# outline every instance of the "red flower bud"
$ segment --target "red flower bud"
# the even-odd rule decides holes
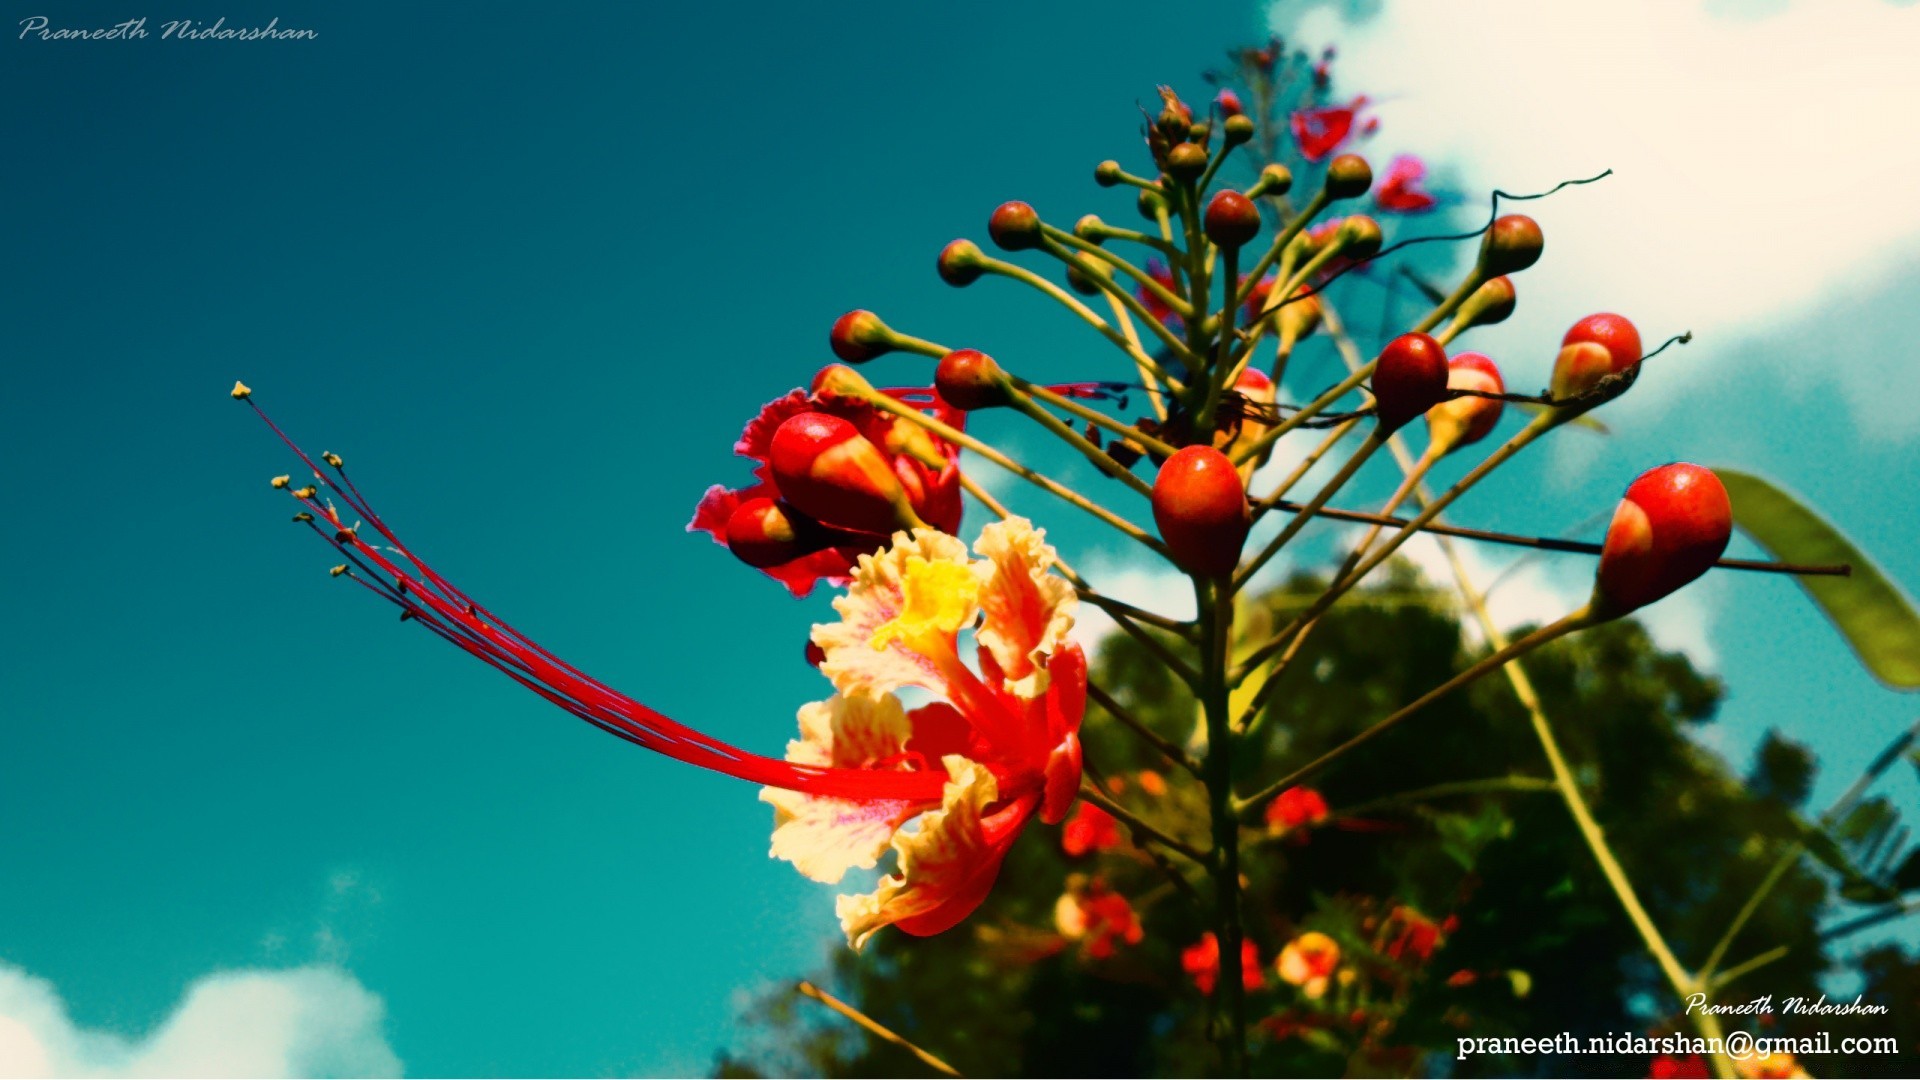
[[[1209,158],[1206,150],[1201,146],[1192,142],[1181,142],[1170,149],[1167,156],[1167,170],[1170,175],[1179,180],[1190,182],[1197,179],[1206,169]]]
[[[1576,397],[1590,390],[1603,378],[1629,369],[1639,362],[1642,356],[1640,335],[1631,321],[1617,314],[1601,313],[1586,317],[1575,323],[1563,337],[1563,347],[1556,360],[1550,384],[1550,393],[1555,399]]]
[[[990,217],[988,227],[989,234],[994,243],[1004,250],[1015,251],[1031,249],[1039,245],[1041,234],[1040,221],[1036,212],[1028,203],[1017,201],[1010,201],[997,208]]]
[[[966,411],[1007,405],[1009,401],[1005,374],[992,358],[981,352],[971,349],[959,349],[948,353],[939,361],[935,371],[934,385],[941,398],[956,408]]]
[[[846,529],[881,534],[922,524],[914,512],[889,460],[848,421],[825,413],[807,412],[790,417],[774,432],[769,459],[774,484],[788,504],[820,522]]]
[[[830,333],[830,343],[833,353],[846,363],[864,363],[894,350],[894,336],[890,328],[874,313],[864,310],[854,310],[843,315],[834,324]]]
[[[1233,573],[1252,522],[1242,479],[1228,456],[1209,446],[1188,446],[1174,453],[1161,468],[1153,485],[1152,504],[1156,523],[1177,564],[1187,571],[1212,577],[1224,577]]]
[[[1500,217],[1493,224],[1483,238],[1479,259],[1480,269],[1487,276],[1507,275],[1525,270],[1538,261],[1542,253],[1544,241],[1539,225],[1527,215],[1513,214]]]
[[[1355,198],[1365,194],[1371,186],[1373,177],[1371,168],[1364,158],[1354,154],[1342,154],[1329,161],[1324,187],[1329,198],[1336,200]]]
[[[1504,410],[1504,402],[1496,399],[1460,396],[1436,405],[1426,412],[1431,444],[1445,454],[1484,439],[1497,424]],[[1449,372],[1447,385],[1450,390],[1472,390],[1490,393],[1504,393],[1504,382],[1494,361],[1482,354],[1469,352],[1452,357],[1448,363]]]
[[[1372,377],[1372,389],[1376,399],[1376,413],[1379,429],[1383,434],[1396,430],[1447,398],[1449,367],[1444,349],[1431,337],[1422,333],[1407,333],[1391,341],[1381,353]]]
[[[1223,116],[1232,117],[1243,115],[1245,110],[1239,97],[1232,89],[1222,88],[1216,97],[1216,105]]]
[[[938,273],[944,282],[955,287],[965,287],[977,281],[984,271],[983,260],[985,255],[973,241],[957,238],[942,249],[937,264]]]
[[[740,503],[726,523],[726,543],[731,552],[746,565],[761,569],[784,564],[818,549],[819,543],[807,543],[807,533],[819,534],[822,530],[794,514],[790,514],[787,507],[769,498],[759,497]]]
[[[1661,599],[1702,575],[1720,558],[1730,540],[1733,512],[1724,486],[1712,470],[1686,463],[1674,463],[1646,471],[1629,486],[1607,532],[1596,577],[1594,606],[1597,613],[1610,617],[1622,615]]]
[[[1233,190],[1221,190],[1210,201],[1204,216],[1204,226],[1207,238],[1223,249],[1238,249],[1250,241],[1259,233],[1262,223],[1259,209],[1245,196]]]

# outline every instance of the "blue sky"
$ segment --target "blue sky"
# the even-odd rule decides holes
[[[956,294],[931,274],[936,250],[1013,196],[1064,222],[1090,210],[1126,221],[1128,201],[1088,182],[1093,162],[1137,153],[1138,103],[1166,80],[1200,97],[1199,71],[1268,24],[1258,5],[1026,4],[556,8],[189,3],[147,15],[315,28],[314,42],[4,42],[9,258],[0,264],[8,385],[0,401],[6,504],[0,797],[0,1046],[28,1031],[53,1064],[205,1072],[215,1051],[245,1072],[599,1074],[701,1071],[725,1043],[741,991],[805,972],[836,946],[830,893],[765,858],[769,816],[747,786],[669,764],[565,718],[325,576],[328,552],[286,525],[287,505],[264,482],[290,463],[224,391],[238,377],[310,447],[343,452],[388,519],[444,572],[564,656],[670,714],[757,750],[783,746],[797,705],[828,692],[799,650],[826,597],[798,603],[681,527],[704,486],[745,477],[731,440],[760,403],[811,376],[833,317],[858,305],[931,339],[974,345],[1044,379],[1109,376],[1113,356],[1038,300],[993,282]],[[1309,12],[1307,33],[1346,40],[1345,85],[1381,96],[1382,149],[1418,149],[1461,189],[1528,189],[1614,165],[1617,178],[1539,206],[1549,256],[1520,282],[1521,315],[1478,341],[1523,389],[1542,382],[1563,326],[1594,309],[1629,311],[1652,338],[1691,328],[1699,339],[1609,411],[1613,438],[1567,439],[1477,493],[1462,520],[1550,533],[1605,511],[1641,468],[1680,457],[1765,471],[1819,504],[1908,587],[1920,580],[1913,473],[1920,380],[1909,362],[1920,239],[1899,77],[1874,60],[1915,44],[1910,10],[1851,3],[1616,10],[1645,24],[1585,37],[1508,4],[1463,30],[1404,11],[1375,28]],[[1725,674],[1732,692],[1712,744],[1740,756],[1774,724],[1821,750],[1831,791],[1912,715],[1912,700],[1875,686],[1789,582],[1722,574],[1653,612],[1656,631]],[[1090,527],[1020,493],[1072,553],[1150,598],[1161,583]],[[1579,593],[1588,565],[1522,571],[1506,593],[1515,619]],[[3,23],[104,24],[81,4],[13,5]],[[1499,109],[1463,101],[1461,71],[1502,71]],[[1649,128],[1650,101],[1706,102]],[[1488,24],[1510,28],[1517,51],[1486,57]],[[989,435],[1038,452],[1033,435],[1003,421]],[[1366,473],[1348,502],[1385,494],[1384,470]],[[925,370],[902,360],[874,377],[911,383]],[[1556,138],[1552,120],[1570,115],[1594,137]],[[1809,85],[1822,95],[1814,118],[1792,112]]]

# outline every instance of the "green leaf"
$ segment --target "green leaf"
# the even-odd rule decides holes
[[[1728,490],[1736,524],[1778,560],[1799,563],[1851,563],[1851,576],[1806,576],[1799,581],[1857,654],[1864,667],[1881,682],[1896,689],[1920,689],[1920,619],[1911,600],[1841,533],[1801,502],[1764,479],[1734,470],[1714,469]]]

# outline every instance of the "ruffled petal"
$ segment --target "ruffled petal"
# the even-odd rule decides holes
[[[1016,517],[986,525],[974,547],[988,562],[978,568],[983,580],[979,600],[986,619],[977,636],[981,647],[991,652],[1011,691],[1022,697],[1033,698],[1045,692],[1048,684],[1047,661],[1072,629],[1078,598],[1070,582],[1047,571],[1058,562],[1053,548],[1045,542],[1045,533],[1023,518]]]
[[[839,897],[836,909],[852,948],[861,948],[876,931],[891,924],[917,936],[937,933],[961,921],[977,907],[991,889],[1006,851],[1033,809],[1034,799],[1023,799],[990,816],[985,812],[998,798],[998,788],[992,773],[980,764],[956,755],[944,759],[949,777],[941,808],[923,815],[917,832],[897,831],[892,842],[898,856],[898,872],[882,878],[873,894]]]
[[[919,686],[965,707],[966,687],[954,684],[970,678],[958,661],[953,632],[902,633],[901,616],[909,614],[908,577],[932,581],[940,576],[929,571],[940,564],[968,567],[965,545],[955,537],[930,529],[917,529],[910,533],[896,533],[891,547],[859,559],[848,594],[833,601],[841,621],[814,626],[812,639],[826,654],[819,668],[842,695],[875,697],[905,686]],[[944,623],[962,625],[972,622],[978,610],[976,598],[954,596],[951,608],[941,613]]]
[[[901,824],[927,806],[903,800],[856,800],[812,796],[785,789],[765,787],[759,797],[776,809],[770,856],[790,861],[805,876],[829,884],[838,883],[850,868],[872,869]],[[889,695],[876,699],[835,698],[803,706],[799,712],[801,738],[789,743],[786,759],[797,764],[846,768],[896,768],[907,761],[903,756],[914,731],[897,698]]]

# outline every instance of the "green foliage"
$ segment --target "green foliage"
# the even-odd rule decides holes
[[[1811,597],[1853,648],[1868,671],[1885,684],[1898,689],[1920,689],[1920,620],[1910,600],[1840,532],[1794,497],[1764,479],[1732,469],[1714,469],[1729,491],[1736,524],[1778,560],[1799,563],[1852,564],[1851,576],[1812,576],[1799,578]]]
[[[1505,680],[1493,676],[1438,702],[1402,727],[1342,759],[1314,781],[1332,811],[1329,821],[1277,834],[1256,823],[1243,839],[1248,934],[1259,950],[1262,987],[1252,994],[1254,1075],[1622,1075],[1648,1063],[1600,1057],[1452,1059],[1456,1037],[1680,1031],[1672,993],[1645,953],[1562,807],[1526,718]],[[1687,733],[1712,719],[1723,689],[1680,655],[1659,651],[1636,622],[1617,622],[1562,640],[1525,661],[1584,791],[1652,915],[1680,956],[1696,963],[1709,952],[1754,887],[1795,844],[1826,845],[1788,871],[1734,941],[1723,969],[1780,945],[1787,955],[1716,993],[1723,1000],[1814,992],[1844,946],[1822,942],[1818,923],[1868,911],[1837,895],[1822,862],[1858,900],[1883,900],[1897,873],[1888,865],[1901,842],[1879,801],[1862,802],[1828,831],[1802,816],[1814,766],[1804,747],[1770,737],[1745,783]],[[1075,859],[1062,853],[1060,830],[1032,827],[1015,848],[987,905],[957,929],[927,940],[882,933],[863,954],[837,953],[826,986],[962,1071],[974,1075],[1187,1075],[1217,1072],[1207,1001],[1183,972],[1180,954],[1207,929],[1205,876],[1174,861],[1172,874],[1127,843]],[[1242,791],[1321,753],[1465,666],[1485,650],[1465,640],[1450,597],[1398,565],[1327,615],[1272,697],[1243,757]],[[754,1010],[757,1045],[736,1047],[722,1070],[855,1076],[926,1075],[913,1058],[780,989]],[[1208,822],[1202,788],[1096,707],[1087,718],[1088,769],[1127,807],[1170,833],[1204,848]],[[1137,642],[1117,634],[1103,644],[1093,678],[1133,715],[1178,744],[1196,738],[1196,702]],[[1128,897],[1144,924],[1144,939],[1103,958],[1057,932],[1053,912],[1063,892],[1095,878]],[[1860,966],[1868,998],[1907,995],[1887,1023],[1851,1017],[1846,1034],[1912,1033],[1917,957],[1894,949],[1877,949]],[[1319,998],[1279,980],[1273,961],[1288,941],[1309,930],[1329,935],[1341,946],[1340,972]],[[1264,598],[1240,620],[1250,641],[1318,594],[1322,583],[1303,576]],[[1849,1058],[1843,1066],[1857,1076],[1898,1067],[1901,1058]],[[1820,1029],[1818,1019],[1781,1017],[1769,1035]],[[1163,795],[1142,790],[1143,769],[1168,781]]]

